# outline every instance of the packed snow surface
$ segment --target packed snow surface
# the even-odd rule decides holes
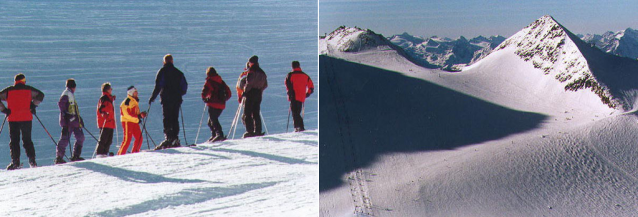
[[[539,19],[508,40],[496,51],[459,73],[425,68],[403,59],[396,52],[370,49],[360,52],[327,52],[320,57],[322,92],[320,121],[323,129],[320,138],[320,216],[633,216],[638,207],[634,200],[638,197],[638,152],[638,118],[635,113],[637,61],[608,54],[588,45],[548,16]],[[585,82],[582,88],[565,88],[571,79],[560,81],[567,74],[597,82],[619,105],[612,108],[593,88],[595,83]]]
[[[318,212],[318,130],[299,133],[288,133],[247,139],[229,140],[219,143],[140,153],[34,168],[0,172],[0,216],[292,216],[316,216]]]

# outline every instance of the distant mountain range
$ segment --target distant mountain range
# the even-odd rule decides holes
[[[502,36],[492,36],[488,38],[481,36],[476,37],[469,40],[462,36],[458,39],[440,38],[435,36],[428,38],[422,38],[417,36],[413,36],[407,33],[404,33],[399,35],[395,35],[388,38],[391,42],[401,47],[410,55],[414,58],[422,60],[432,65],[451,71],[458,71],[463,67],[471,64],[481,59],[491,52],[498,45],[506,39]]]
[[[601,35],[594,34],[578,35],[582,40],[608,53],[611,53],[616,55],[630,58],[634,59],[638,59],[638,31],[627,27],[627,29],[616,32],[609,31]]]
[[[499,35],[487,37],[479,36],[468,40],[462,36],[457,39],[443,38],[435,36],[427,38],[411,35],[405,32],[399,35],[394,35],[388,38],[392,43],[400,47],[409,55],[414,58],[439,68],[450,71],[458,71],[467,65],[471,65],[485,57],[495,48],[507,38]],[[634,59],[638,59],[638,30],[628,29],[616,32],[609,31],[601,35],[596,34],[576,35],[582,40],[606,52],[620,56]]]

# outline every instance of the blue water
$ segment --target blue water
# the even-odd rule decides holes
[[[27,83],[43,91],[46,95],[37,113],[57,142],[60,135],[57,102],[63,90],[66,78],[75,78],[77,82],[76,98],[88,129],[97,137],[98,131],[95,118],[96,104],[101,94],[100,85],[107,81],[113,84],[117,107],[125,97],[126,88],[133,84],[139,89],[142,111],[148,108],[147,102],[154,85],[155,74],[162,65],[162,57],[169,52],[174,56],[175,65],[185,73],[189,86],[183,105],[187,142],[194,143],[204,105],[200,98],[207,66],[214,66],[233,91],[233,96],[220,118],[226,134],[238,106],[234,89],[237,77],[243,71],[247,59],[253,55],[259,55],[261,66],[268,75],[269,87],[265,92],[262,104],[262,112],[270,134],[285,133],[289,105],[286,98],[284,80],[293,60],[301,61],[302,68],[315,82],[318,92],[317,31],[317,0],[255,1],[126,1],[122,0],[106,1],[78,1],[3,1],[0,6],[0,87],[12,85],[14,74],[26,73]],[[34,118],[33,134],[38,164],[51,165],[55,155],[55,145]],[[163,140],[161,110],[158,99],[152,106],[147,126],[152,138],[157,142]],[[305,119],[306,129],[318,129],[318,98],[316,93],[306,100]],[[10,163],[8,124],[0,136],[0,168]],[[82,157],[90,158],[97,142],[85,132],[86,138]],[[205,120],[197,142],[203,142],[211,135]],[[26,163],[27,157],[21,147],[21,160]],[[244,134],[243,126],[240,121],[237,134]],[[115,141],[110,150],[116,152],[119,144]],[[148,148],[145,140],[142,150]]]

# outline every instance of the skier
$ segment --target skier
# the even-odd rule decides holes
[[[65,154],[66,147],[69,146],[71,134],[74,134],[76,141],[74,145],[72,154],[71,161],[80,161],[85,160],[80,157],[85,137],[82,128],[84,124],[79,113],[79,108],[75,99],[74,94],[76,87],[76,83],[74,79],[68,79],[66,82],[66,88],[61,95],[58,104],[60,110],[59,123],[62,128],[60,139],[57,145],[56,158],[53,164],[61,164],[66,163],[63,158]]]
[[[241,74],[237,84],[238,93],[241,97],[239,102],[243,101],[244,113],[242,117],[242,121],[245,126],[246,130],[243,136],[243,138],[258,136],[263,136],[265,133],[261,131],[262,127],[261,125],[262,121],[260,115],[260,103],[261,105],[263,91],[267,88],[267,77],[264,71],[260,68],[257,56],[251,56],[247,64],[247,70]]]
[[[113,140],[113,134],[115,126],[115,116],[113,103],[117,97],[114,95],[112,95],[112,88],[109,82],[102,84],[102,95],[99,100],[97,106],[97,124],[100,131],[100,135],[99,140],[96,151],[96,155],[99,157],[106,157],[108,153]]]
[[[293,61],[292,64],[293,71],[288,74],[285,80],[285,83],[287,91],[288,99],[290,102],[290,108],[292,113],[295,132],[300,132],[305,130],[302,116],[301,115],[302,108],[306,98],[312,94],[314,90],[314,86],[312,81],[310,77],[305,73],[301,70],[299,61]]]
[[[206,72],[207,76],[202,93],[202,98],[208,107],[209,118],[208,125],[210,127],[212,135],[208,142],[213,142],[222,141],[226,139],[224,136],[222,128],[220,123],[218,119],[225,107],[226,102],[231,98],[231,92],[228,86],[217,73],[214,67],[209,67]]]
[[[138,92],[134,86],[130,86],[127,90],[127,98],[122,102],[120,106],[121,120],[123,128],[124,136],[122,143],[118,152],[118,155],[125,155],[131,142],[131,138],[134,137],[135,139],[131,153],[136,153],[140,151],[143,140],[142,136],[142,132],[139,125],[141,119],[145,118],[147,116],[146,112],[140,112],[139,103]]]
[[[32,114],[36,114],[36,107],[44,100],[44,94],[39,90],[30,86],[26,85],[26,78],[24,74],[20,73],[14,77],[15,84],[0,91],[0,100],[8,101],[7,102],[7,107],[0,101],[0,111],[5,114],[9,122],[10,144],[10,150],[12,163],[7,166],[7,170],[12,170],[20,168],[20,138],[22,133],[23,146],[29,161],[30,167],[37,167],[34,145],[31,138],[32,122]]]
[[[151,97],[149,100],[149,106],[154,101],[158,94],[160,95],[160,101],[162,105],[163,113],[163,120],[165,140],[156,147],[155,150],[181,146],[178,138],[179,130],[179,121],[178,121],[181,105],[183,101],[182,96],[186,94],[188,85],[183,73],[173,65],[173,55],[168,54],[164,56],[164,65],[157,73],[156,78],[155,87]]]

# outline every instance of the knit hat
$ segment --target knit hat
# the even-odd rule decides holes
[[[17,74],[14,78],[15,80],[13,81],[19,81],[25,79],[26,79],[25,75],[21,73]]]
[[[74,79],[72,77],[70,80],[69,78],[66,82],[66,87],[69,88],[76,88],[76,83]]]
[[[248,62],[252,63],[253,64],[258,63],[258,58],[255,54],[254,56],[250,57]]]
[[[137,90],[134,86],[131,86],[127,88],[127,95],[132,96],[133,96],[134,92],[138,91]]]
[[[207,68],[206,72],[207,76],[213,76],[217,75],[217,73],[214,67],[211,67]]]

